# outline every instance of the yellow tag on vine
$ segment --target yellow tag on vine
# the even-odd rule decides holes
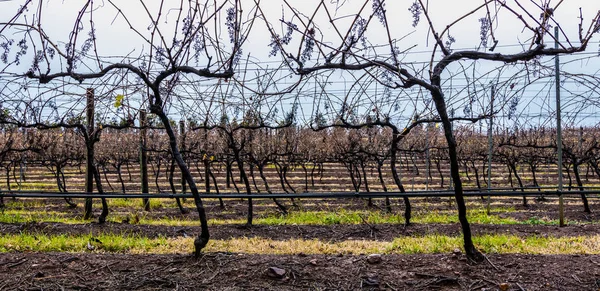
[[[122,104],[123,99],[124,101],[124,95],[120,94],[118,95],[117,95],[115,99],[116,99],[115,104],[114,102],[114,107],[117,108],[119,108]]]

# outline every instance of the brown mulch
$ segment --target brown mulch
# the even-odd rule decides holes
[[[380,264],[368,264],[365,255],[352,256],[302,255],[261,255],[210,253],[199,259],[184,255],[73,254],[63,253],[9,253],[0,255],[0,290],[356,290],[360,289],[373,290],[597,290],[600,286],[600,256],[555,255],[549,256],[511,254],[507,255],[489,255],[489,262],[477,264],[469,263],[462,254],[415,255],[384,255]],[[281,277],[269,271],[271,267],[280,268]]]

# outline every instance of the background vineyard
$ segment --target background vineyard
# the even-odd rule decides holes
[[[268,192],[257,168],[258,161],[264,163],[263,170],[269,189],[277,193],[290,193],[344,191],[384,191],[377,169],[380,162],[383,181],[388,191],[397,191],[390,170],[387,139],[390,133],[380,129],[338,129],[318,131],[294,129],[272,130],[263,137],[259,137],[244,149],[243,156],[245,168],[252,180],[252,186],[257,193]],[[83,192],[85,186],[82,174],[85,166],[85,153],[82,138],[73,130],[42,130],[28,129],[26,133],[21,130],[8,131],[3,134],[15,143],[35,143],[30,151],[18,153],[6,152],[2,161],[4,176],[0,187],[11,190],[30,190]],[[555,187],[557,182],[556,150],[551,135],[541,134],[542,129],[520,133],[496,132],[492,154],[492,188],[520,187],[516,178],[509,168],[510,162],[514,163],[524,187]],[[448,189],[450,185],[447,152],[439,129],[424,127],[414,131],[400,144],[398,165],[403,183],[408,190]],[[110,192],[140,193],[139,129],[107,130],[98,144],[95,160]],[[209,176],[212,191],[218,185],[220,193],[235,193],[244,192],[238,169],[228,147],[216,128],[209,132],[210,140],[202,141],[201,130],[189,131],[184,135],[183,153],[197,180],[204,184],[206,177],[204,160],[208,162],[213,176]],[[457,131],[462,173],[467,189],[487,189],[488,137],[472,127],[465,126]],[[171,192],[170,176],[177,193],[181,192],[181,174],[172,164],[166,138],[161,129],[152,129],[149,134],[148,152],[150,193]],[[598,130],[593,128],[566,130],[568,139],[563,143],[567,149],[573,149],[575,157],[585,161],[579,166],[584,186],[589,187],[598,186]],[[577,186],[570,160],[565,159],[565,184],[570,188]],[[292,148],[283,147],[275,142],[282,138],[303,139],[304,143]],[[248,129],[244,134],[265,134],[264,130],[253,133]],[[430,178],[426,178],[429,167]]]

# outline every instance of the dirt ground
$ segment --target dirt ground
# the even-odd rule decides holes
[[[354,290],[358,289],[375,290],[600,290],[600,256],[586,255],[564,255],[554,256],[507,254],[489,256],[489,262],[475,264],[468,262],[461,253],[431,255],[383,255],[381,263],[371,264],[367,262],[367,255],[259,255],[220,253],[210,253],[199,259],[182,255],[77,254],[63,253],[0,253],[0,290]],[[459,225],[433,224],[416,224],[406,228],[400,225],[378,224],[372,225],[288,226],[255,226],[247,229],[237,225],[213,226],[210,235],[215,239],[258,236],[279,239],[300,238],[339,241],[351,239],[391,240],[395,237],[434,233],[452,235],[460,235]],[[57,223],[30,223],[26,224],[0,224],[0,233],[91,234],[107,233],[136,234],[152,237],[161,235],[172,237],[198,233],[198,227],[147,226],[115,223],[70,225]],[[594,235],[600,232],[600,225],[588,225],[560,227],[540,225],[473,225],[474,233],[507,233],[528,236],[533,234],[558,236]]]
[[[210,227],[211,239],[226,239],[248,237],[258,237],[285,240],[296,238],[305,239],[318,239],[324,241],[339,242],[337,241],[364,239],[382,241],[391,241],[395,238],[403,236],[421,236],[429,234],[456,236],[461,235],[459,224],[414,224],[408,227],[392,224],[371,224],[347,225],[342,224],[338,225],[279,225],[275,226],[257,225],[248,228],[243,225],[221,225]],[[6,234],[35,233],[51,235],[64,234],[75,235],[102,234],[139,235],[151,238],[162,236],[167,237],[194,236],[200,232],[200,227],[193,227],[137,225],[118,223],[106,223],[101,225],[96,223],[82,224],[42,223],[7,224],[0,223],[0,233]],[[571,225],[564,227],[541,225],[506,225],[472,224],[473,235],[490,234],[509,234],[525,237],[534,235],[541,236],[561,237],[566,236],[592,236],[600,233],[600,225]]]
[[[336,224],[330,225],[256,225],[249,229],[238,225],[225,225],[211,226],[211,239],[224,239],[244,237],[261,237],[285,240],[293,238],[316,239],[333,242],[354,239],[364,239],[390,241],[399,236],[415,236],[431,234],[460,236],[460,227],[458,223],[450,224],[413,224],[409,227],[396,224],[372,224],[364,223],[355,225]],[[94,223],[71,224],[39,222],[35,223],[6,224],[0,222],[0,233],[18,234],[22,232],[52,234],[97,234],[101,233],[124,234],[137,234],[152,238],[159,236],[172,237],[194,235],[199,232],[199,222],[194,226],[168,226],[119,223],[107,223],[102,225]],[[600,212],[595,211],[600,205],[597,200],[591,200],[592,213],[584,213],[578,199],[569,199],[565,209],[566,220],[577,222],[563,227],[540,224],[506,225],[490,224],[472,224],[472,229],[475,235],[508,233],[525,237],[533,235],[555,237],[597,235],[600,231]],[[494,213],[494,207],[491,214],[523,221],[534,218],[557,218],[557,205],[553,204],[554,200],[540,201],[531,198],[528,207],[523,207],[519,198],[507,199],[495,199],[495,207],[513,207],[516,211]],[[366,206],[365,201],[354,200],[330,199],[325,201],[316,200],[304,201],[300,209],[290,208],[290,211],[325,211],[334,212],[339,209],[378,210]],[[245,219],[246,203],[239,200],[228,200],[225,209],[221,209],[216,201],[207,202],[207,210],[210,219]],[[172,217],[186,220],[197,221],[197,214],[193,211],[182,215],[176,208],[168,207],[154,209],[150,212],[142,212],[137,208],[111,208],[112,214],[126,215],[136,213],[152,218]],[[446,211],[455,212],[455,205],[439,199],[430,199],[429,204],[423,206],[422,201],[413,202],[413,211]],[[45,201],[44,211],[57,211],[67,216],[80,217],[82,208],[70,209],[59,199]],[[256,200],[255,205],[255,217],[277,214],[277,208],[268,200]],[[395,201],[393,212],[402,216],[403,207]],[[469,198],[477,204],[481,202],[478,198]],[[380,199],[376,204],[381,204]]]
[[[0,255],[0,290],[355,290],[359,289],[374,290],[600,290],[600,256],[571,256],[491,255],[488,262],[477,264],[469,263],[462,254],[416,255],[383,255],[381,263],[369,264],[366,255],[355,256],[295,255],[257,255],[218,253],[208,254],[199,259],[181,255],[72,254],[66,253],[9,253]]]
[[[521,198],[493,197],[492,213],[504,218],[511,218],[522,221],[534,218],[539,219],[543,218],[558,219],[558,199],[552,198],[541,200],[534,198],[528,198],[528,206],[523,206]],[[308,199],[296,200],[298,207],[293,206],[287,198],[278,200],[291,212],[306,211],[319,211],[334,212],[339,210],[352,211],[386,211],[383,199],[373,199],[373,206],[367,206],[367,199]],[[109,215],[125,215],[138,213],[149,219],[157,219],[167,217],[196,220],[197,216],[191,198],[183,205],[191,213],[183,214],[175,207],[174,203],[168,207],[159,207],[148,212],[142,211],[141,202],[139,207],[109,207]],[[581,222],[600,222],[600,199],[595,196],[590,198],[589,203],[592,213],[585,213],[580,199],[573,196],[565,197],[565,219]],[[245,219],[247,211],[247,200],[235,199],[226,199],[225,208],[221,208],[216,200],[210,200],[204,202],[209,219]],[[456,204],[453,198],[435,198],[426,199],[411,199],[412,208],[414,212],[425,211],[448,211],[456,214]],[[62,199],[39,199],[44,204],[43,211],[60,213],[66,217],[81,217],[83,210],[83,199],[75,199],[79,206],[75,208],[69,208]],[[254,199],[254,208],[255,218],[264,216],[281,214],[273,202],[267,199]],[[468,197],[467,201],[471,203],[466,207],[470,209],[481,208],[485,207],[486,202],[477,197]],[[391,199],[393,213],[402,214],[404,210],[402,199]],[[497,207],[506,208],[514,208],[515,211],[494,213]],[[25,210],[29,208],[19,206],[6,209]],[[94,209],[97,216],[100,212],[100,206]],[[26,199],[20,198],[19,200],[29,201]]]
[[[43,253],[0,253],[0,290],[358,290],[581,290],[600,290],[600,255],[526,255],[514,254],[488,255],[489,261],[479,264],[474,264],[466,260],[464,254],[456,253],[421,255],[383,255],[380,263],[369,263],[366,255],[259,255],[224,253],[210,253],[199,259],[186,255],[159,255]],[[429,234],[460,235],[459,224],[414,224],[408,227],[391,224],[364,224],[354,225],[283,225],[277,226],[257,225],[247,229],[239,225],[211,226],[211,239],[224,239],[246,237],[260,237],[284,240],[293,238],[316,239],[333,242],[354,239],[390,241],[399,236],[415,236]],[[197,235],[199,227],[152,226],[122,223],[85,223],[73,225],[58,223],[37,222],[17,224],[0,224],[0,233],[7,234],[31,233],[84,235],[105,233],[124,234],[138,234],[149,237],[163,236],[170,237]],[[547,225],[490,225],[472,224],[474,235],[508,233],[525,237],[533,235],[558,237],[596,235],[600,233],[599,214],[585,214],[577,203],[567,205],[567,218],[593,224],[579,224],[562,227]],[[518,199],[506,199],[501,206],[513,206],[517,211],[498,215],[524,220],[534,217],[555,217],[556,205],[532,200],[529,207],[522,207]],[[227,209],[221,214],[218,206],[209,204],[212,217],[243,217],[246,205],[240,201],[228,201]],[[305,210],[366,209],[364,201],[348,204],[332,202],[325,206],[315,203],[310,207],[307,202]],[[151,212],[152,217],[179,216],[193,220],[197,219],[197,213],[179,214],[175,208],[159,208]],[[82,208],[68,209],[57,201],[49,206],[54,210],[80,214]],[[427,209],[446,210],[455,208],[442,200]],[[266,213],[277,210],[272,205],[257,204],[257,209]],[[118,211],[134,213],[140,209],[118,209]],[[395,204],[394,211],[401,214],[401,205]],[[598,204],[593,203],[591,208],[596,211]]]

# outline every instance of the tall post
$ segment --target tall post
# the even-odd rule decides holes
[[[452,175],[450,175],[449,180],[449,190],[454,190],[454,181]],[[450,118],[454,118],[454,110],[455,109],[451,108],[450,113]],[[450,121],[450,128],[452,132],[453,130],[453,121]],[[452,197],[449,197],[450,203],[451,204],[453,199]]]
[[[25,180],[25,167],[26,159],[24,153],[22,156],[21,154],[21,159],[19,165],[19,176],[18,191],[22,191],[22,184]],[[23,145],[25,148],[25,144],[28,139],[29,135],[27,128],[23,129],[24,136],[23,141]],[[14,201],[14,196],[13,199]]]
[[[491,193],[491,176],[493,145],[493,121],[494,107],[495,91],[495,87],[493,84],[491,89],[490,108],[490,114],[488,132],[488,157],[487,180],[487,187],[488,195],[487,200],[486,211],[488,215],[490,214],[491,198],[490,191]]]
[[[449,190],[453,190],[455,189],[454,184],[454,180],[451,174],[451,166],[450,166],[450,170],[449,185]],[[449,195],[448,200],[449,206],[452,207],[452,204],[454,199],[450,196]],[[454,109],[451,109],[450,116],[452,118],[454,118]],[[453,121],[450,121],[450,129],[453,133]],[[450,162],[448,164],[450,165]]]
[[[560,227],[565,226],[564,211],[564,204],[562,192],[563,191],[563,187],[562,150],[562,139],[561,116],[560,87],[560,79],[559,68],[560,64],[559,55],[555,55],[555,74],[556,96],[556,113],[557,135],[557,147],[558,180],[559,202],[559,223]],[[555,48],[559,49],[559,30],[556,26],[554,31],[555,35]]]
[[[413,160],[413,164],[412,171],[413,171],[412,176],[412,191],[415,191],[415,177],[417,174],[417,168],[415,158],[415,154],[413,151],[411,154]]]
[[[94,145],[92,140],[91,140],[95,122],[94,117],[95,108],[94,99],[94,89],[89,87],[86,91],[86,130],[88,139],[86,141],[86,157],[85,180],[85,193],[93,193],[94,173],[93,174]],[[92,216],[92,208],[93,198],[85,198],[84,215],[84,219],[90,219]]]
[[[186,148],[185,147],[185,142],[186,138],[185,134],[185,122],[184,120],[180,120],[179,124],[180,130],[180,145],[182,156],[183,159]],[[181,181],[181,185],[182,193],[185,194],[186,192],[186,182],[184,176],[182,175]]]
[[[22,157],[20,162],[19,165],[19,176],[18,191],[21,191],[22,189],[22,184],[24,180],[24,175],[25,159],[26,158]]]
[[[579,142],[578,144],[580,152],[583,152],[583,133],[584,129],[583,126],[580,126],[579,135]]]
[[[141,187],[141,193],[145,194],[149,193],[148,178],[147,155],[146,146],[147,148],[147,115],[146,110],[142,109],[139,113],[140,113],[139,119],[140,125],[139,145],[140,151],[140,165]],[[143,206],[145,211],[150,211],[150,202],[148,198],[143,198]]]
[[[430,124],[428,123],[426,127],[427,132],[426,133],[426,178],[425,183],[426,183],[425,187],[427,192],[429,190],[429,186],[430,168]]]

